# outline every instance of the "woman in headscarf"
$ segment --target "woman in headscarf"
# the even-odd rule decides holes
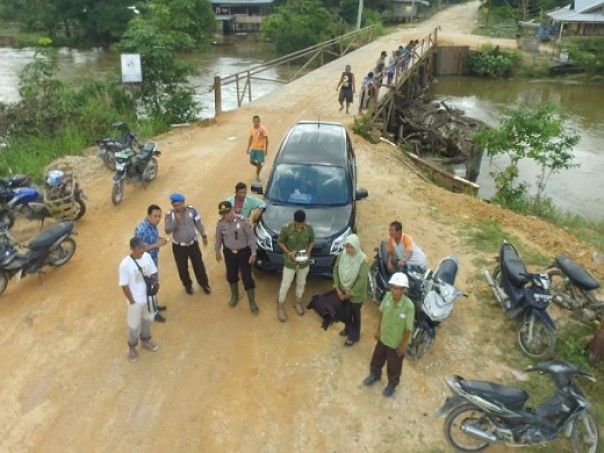
[[[366,256],[361,249],[359,239],[356,234],[350,234],[345,241],[345,251],[338,256],[335,264],[333,273],[334,283],[334,287],[340,300],[351,302],[351,315],[348,322],[345,323],[345,328],[340,333],[341,336],[347,336],[344,346],[350,346],[359,341],[361,325],[361,307],[367,296],[367,285],[369,269],[368,261]]]

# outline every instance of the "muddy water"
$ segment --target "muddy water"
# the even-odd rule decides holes
[[[200,73],[191,79],[191,84],[195,87],[197,100],[202,106],[201,117],[205,118],[214,116],[214,92],[210,91],[215,75],[224,76],[241,71],[270,60],[273,56],[270,45],[258,41],[255,35],[225,38],[219,36],[220,44],[208,52],[201,54],[186,54],[182,58],[194,64]],[[97,49],[85,51],[63,48],[59,52],[59,78],[63,80],[71,80],[81,77],[101,77],[108,74],[118,74],[120,69],[120,58],[118,53]],[[19,99],[18,86],[19,74],[22,69],[33,57],[33,49],[0,48],[0,102],[12,102]],[[223,111],[231,110],[237,107],[237,99],[235,83],[222,87]],[[268,80],[253,80],[252,85],[252,99],[257,98],[271,91],[281,84]],[[259,75],[265,79],[287,78],[287,68],[281,67],[266,71]],[[248,102],[246,94],[243,102]]]
[[[574,151],[577,168],[566,170],[551,177],[546,189],[546,195],[552,199],[557,207],[593,219],[604,219],[604,147],[604,110],[602,106],[604,99],[604,86],[569,82],[547,81],[500,81],[461,77],[442,77],[430,88],[436,99],[444,100],[450,105],[464,110],[468,116],[478,118],[496,127],[502,111],[519,100],[532,107],[545,102],[551,102],[559,106],[560,110],[569,115],[569,126],[575,129],[581,138]],[[484,157],[478,182],[481,186],[480,195],[487,198],[494,194],[494,185],[489,173],[504,168],[507,162],[504,158],[489,159]],[[538,169],[533,163],[527,161],[521,163],[520,178],[530,184],[534,182]],[[459,168],[458,171],[462,176],[466,170]]]

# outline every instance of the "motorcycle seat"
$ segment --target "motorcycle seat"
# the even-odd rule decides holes
[[[25,186],[29,186],[31,183],[31,176],[24,174],[19,174],[17,175],[4,177],[0,178],[0,184],[5,187],[9,188],[13,188]]]
[[[51,226],[43,231],[29,243],[28,248],[33,251],[41,250],[48,247],[56,241],[60,237],[71,232],[74,227],[74,222],[71,220],[66,220]]]
[[[486,381],[460,380],[459,382],[462,388],[467,392],[484,398],[488,400],[496,401],[511,409],[516,410],[521,409],[529,398],[528,394],[525,390],[513,387],[500,385]]]
[[[581,266],[575,262],[569,257],[565,255],[560,255],[555,258],[555,263],[573,283],[580,288],[586,290],[593,290],[600,287],[599,283]]]
[[[519,287],[524,287],[528,281],[527,272],[525,265],[516,252],[513,246],[509,244],[503,244],[501,252],[501,263],[503,275],[511,281],[515,285]]]

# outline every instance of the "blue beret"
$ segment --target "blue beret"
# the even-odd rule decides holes
[[[179,193],[172,193],[169,198],[171,202],[184,202],[185,200],[185,196]]]

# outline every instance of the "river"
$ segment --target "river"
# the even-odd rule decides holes
[[[495,126],[503,109],[520,100],[532,106],[547,101],[555,103],[570,116],[570,123],[581,135],[581,140],[575,150],[576,162],[580,167],[553,175],[547,187],[546,193],[559,208],[594,219],[604,219],[604,205],[601,193],[604,170],[604,152],[601,146],[604,141],[604,109],[600,108],[604,96],[604,86],[552,81],[508,81],[481,79],[465,77],[442,77],[430,88],[435,97],[465,111],[468,116],[479,118]],[[202,106],[201,118],[214,117],[214,93],[210,89],[215,75],[226,76],[272,59],[271,45],[257,41],[255,34],[241,37],[234,36],[226,38],[210,52],[184,56],[196,65],[199,75],[192,78],[191,83],[196,88],[197,99]],[[59,77],[64,80],[72,80],[81,77],[99,77],[119,71],[119,54],[96,49],[85,51],[64,48],[59,51]],[[0,102],[12,102],[18,100],[18,77],[22,67],[33,59],[33,49],[0,48]],[[481,187],[480,196],[488,198],[494,194],[494,188],[490,172],[505,165],[505,160],[484,158],[478,183]],[[254,80],[252,87],[253,98],[257,98],[279,87],[279,83],[262,80]],[[236,87],[232,84],[223,88],[223,111],[237,108]],[[537,168],[529,162],[522,162],[521,178],[529,182],[533,182]],[[286,78],[285,68],[273,68],[262,75],[264,79]],[[462,169],[457,169],[462,174],[466,172]]]
[[[478,118],[493,126],[497,125],[502,111],[520,101],[529,106],[535,106],[547,102],[553,103],[569,116],[568,126],[575,129],[582,137],[574,150],[576,167],[551,176],[546,189],[546,196],[550,197],[558,208],[576,214],[595,220],[604,219],[603,187],[604,179],[604,150],[601,146],[604,142],[604,110],[601,105],[604,100],[604,86],[574,82],[552,81],[511,80],[507,81],[465,77],[441,77],[429,89],[436,99],[445,101],[448,105],[464,110],[467,116]],[[484,157],[478,182],[481,197],[488,198],[494,194],[494,185],[489,173],[504,168],[507,162],[503,157],[492,159]],[[532,184],[538,171],[537,166],[530,161],[521,161],[520,179]],[[458,168],[460,176],[465,175],[465,169]]]

